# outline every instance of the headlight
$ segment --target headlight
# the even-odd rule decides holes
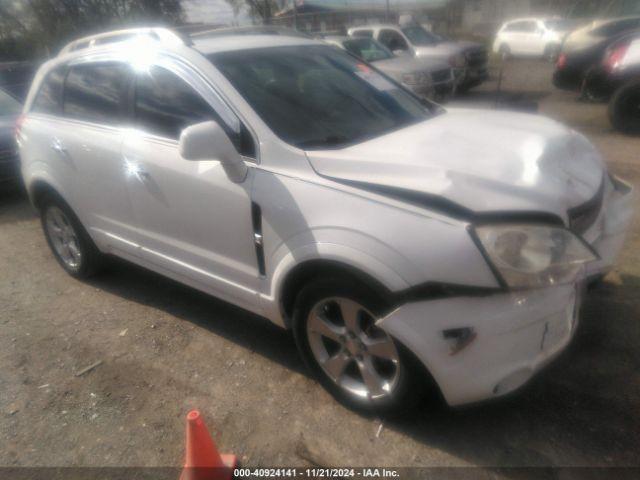
[[[597,258],[585,243],[570,231],[560,227],[533,225],[506,224],[476,227],[475,232],[491,263],[509,287],[518,288],[542,287],[573,282],[583,265]]]
[[[431,83],[430,76],[422,72],[413,72],[409,73],[403,74],[402,78],[402,82],[407,85],[425,85]]]

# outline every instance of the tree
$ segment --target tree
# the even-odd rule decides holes
[[[65,43],[75,38],[92,33],[125,26],[140,25],[177,24],[182,21],[183,12],[180,0],[23,0],[19,14],[11,6],[15,3],[5,0],[0,0],[0,53],[3,45],[27,45],[30,58],[54,53]],[[24,49],[14,47],[14,55],[19,57]],[[2,56],[7,59],[12,56]]]
[[[226,0],[232,7],[236,15],[244,7],[248,8],[250,14],[253,18],[257,18],[261,20],[265,23],[271,23],[272,18],[278,9],[278,3],[274,0]]]

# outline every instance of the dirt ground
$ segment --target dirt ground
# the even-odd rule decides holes
[[[436,404],[412,415],[394,421],[363,417],[340,406],[306,373],[288,333],[251,314],[133,266],[120,263],[87,284],[68,277],[56,263],[45,244],[38,220],[24,197],[6,194],[0,201],[0,466],[179,466],[183,458],[184,414],[193,407],[200,408],[222,451],[235,452],[244,466],[303,466],[315,463],[340,466],[481,466],[494,478],[516,474],[495,467],[640,466],[640,225],[637,218],[618,267],[586,300],[579,331],[570,348],[518,395],[501,401],[455,411]],[[507,64],[503,89],[540,102],[540,112],[568,123],[585,134],[601,149],[613,171],[640,187],[640,138],[630,138],[611,132],[604,106],[576,102],[576,95],[555,90],[550,84],[551,66],[539,61],[514,61]],[[456,103],[490,104],[494,81]],[[76,373],[100,360],[101,364],[79,377]]]

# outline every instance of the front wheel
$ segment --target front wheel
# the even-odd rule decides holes
[[[640,133],[640,81],[633,81],[626,84],[616,91],[609,105],[609,114],[610,120],[615,129],[628,134],[636,134]]]
[[[297,346],[305,362],[321,383],[331,394],[348,407],[369,413],[383,414],[396,412],[400,409],[415,406],[422,393],[421,382],[415,360],[396,341],[377,325],[377,321],[387,309],[380,297],[361,284],[337,278],[315,281],[305,287],[298,296],[294,312],[294,334]]]

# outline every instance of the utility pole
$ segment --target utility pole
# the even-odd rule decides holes
[[[386,10],[385,19],[388,24],[390,17],[390,0],[386,0]]]

